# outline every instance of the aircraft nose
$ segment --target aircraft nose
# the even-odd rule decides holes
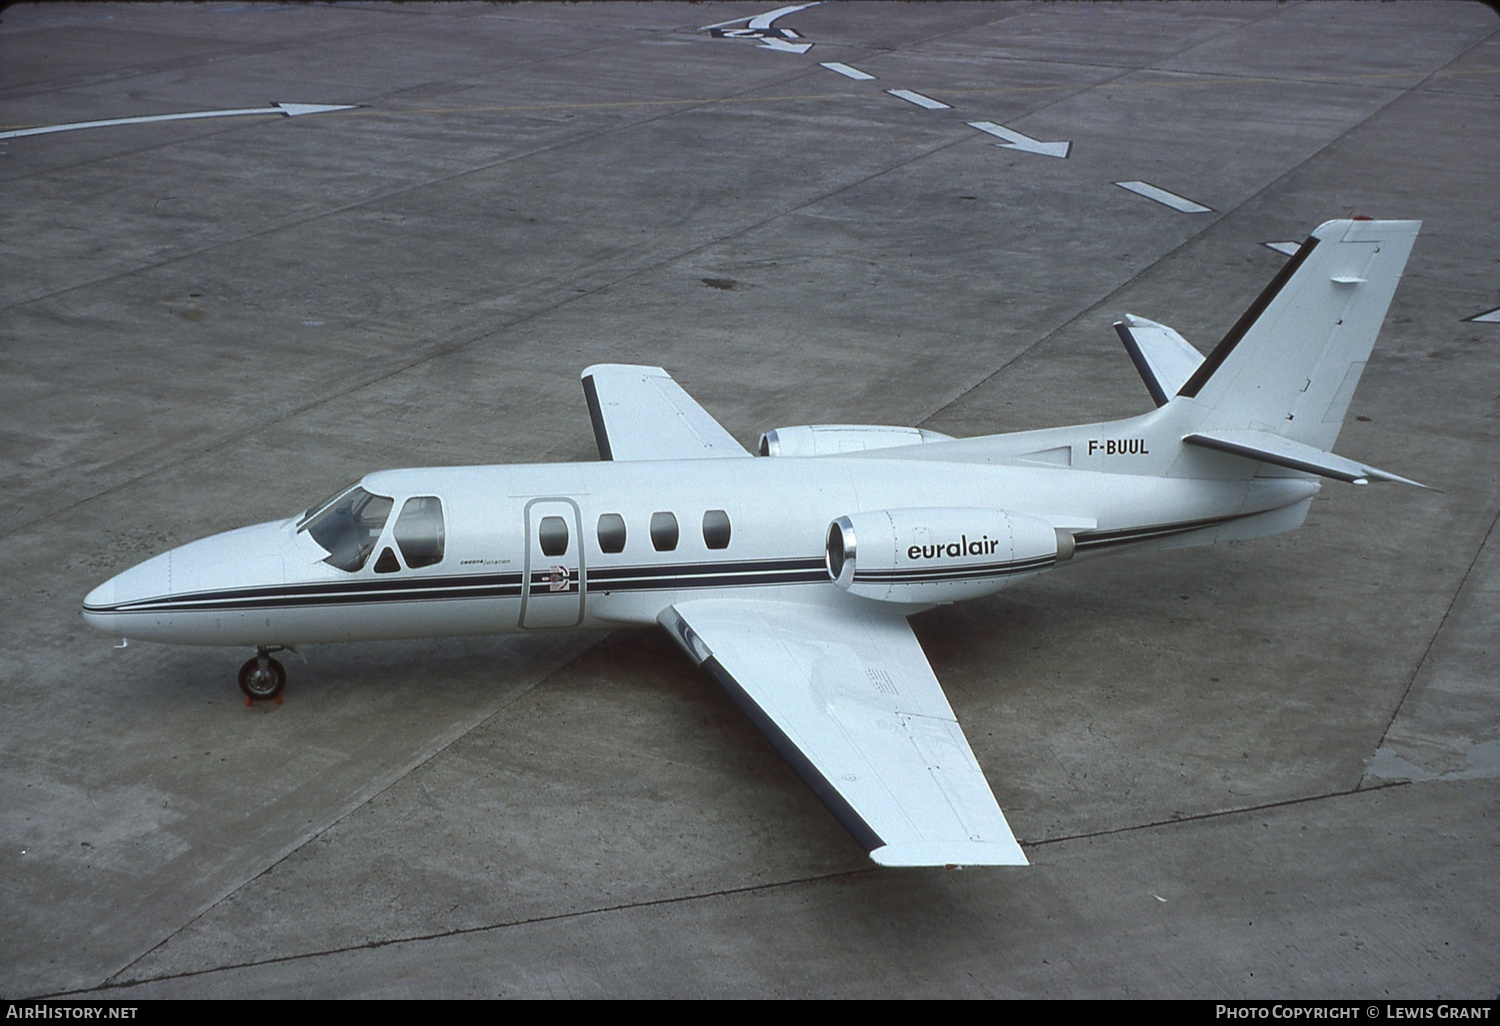
[[[115,605],[115,579],[113,578],[91,590],[84,598],[82,614],[85,621],[90,627],[106,632],[113,632],[115,616],[111,611]]]
[[[83,601],[83,617],[90,626],[107,633],[121,634],[127,606],[132,603],[161,596],[169,591],[171,552],[148,560],[119,574],[90,591]]]

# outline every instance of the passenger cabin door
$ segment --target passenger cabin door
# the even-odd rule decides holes
[[[524,568],[520,627],[527,628],[570,627],[582,622],[585,578],[580,511],[576,503],[567,498],[542,498],[529,501],[525,507],[526,547],[526,564]]]

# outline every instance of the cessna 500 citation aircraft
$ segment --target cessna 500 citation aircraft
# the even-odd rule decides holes
[[[963,439],[906,427],[811,425],[768,431],[755,459],[659,367],[599,365],[583,371],[583,387],[603,463],[384,470],[287,520],[243,528],[173,549],[120,574],[88,594],[82,612],[89,624],[115,636],[182,644],[256,646],[239,674],[246,700],[279,697],[286,675],[272,653],[301,643],[658,624],[729,693],[878,863],[885,866],[1018,865],[1027,862],[906,619],[931,606],[987,595],[1065,562],[1131,548],[1205,545],[1264,536],[1301,526],[1323,477],[1357,483],[1405,479],[1330,453],[1419,228],[1419,222],[1355,219],[1321,224],[1206,359],[1167,326],[1131,316],[1115,326],[1158,407],[1145,415],[1112,422]]]

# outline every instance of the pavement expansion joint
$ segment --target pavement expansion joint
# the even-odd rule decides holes
[[[709,899],[772,892],[793,887],[880,874],[881,870],[873,866],[702,892],[594,907],[497,923],[483,924],[427,933],[377,939],[358,943],[155,976],[121,979],[113,977],[97,987],[37,996],[46,999],[65,998],[72,995],[125,989],[164,981],[197,978],[221,972],[255,968],[359,951],[372,950],[396,945],[422,943],[540,924],[581,919],[587,917],[683,904]]]

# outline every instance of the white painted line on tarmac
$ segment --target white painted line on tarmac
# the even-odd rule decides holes
[[[824,62],[820,66],[851,79],[858,80],[874,80],[876,77],[861,70],[840,62]]]
[[[775,20],[779,17],[817,5],[817,2],[784,7],[751,18],[743,17],[702,27],[698,31],[709,31],[749,22],[748,27],[754,29],[763,29],[770,28]]]
[[[254,115],[282,115],[288,117],[355,109],[360,105],[332,105],[318,104],[276,103],[266,107],[204,111],[142,116],[52,125],[0,132],[0,140],[87,129],[147,123]]]
[[[1212,208],[1204,206],[1186,198],[1141,181],[1114,182],[1121,188],[1185,213],[1212,212]]]
[[[889,89],[885,92],[924,108],[934,110],[941,109],[951,109],[950,105],[910,90],[902,89]]]
[[[1500,323],[1500,308],[1496,308],[1464,319],[1469,322],[1490,323]]]
[[[783,7],[755,17],[749,21],[748,27],[753,30],[765,30],[771,28],[775,20],[785,15],[806,9],[817,5],[822,0],[815,0],[815,2]]]
[[[1291,256],[1295,255],[1302,245],[1298,242],[1264,242],[1264,246],[1284,255]]]
[[[775,50],[800,54],[806,53],[812,47],[812,43],[790,43],[781,38],[767,37],[759,37],[759,41],[763,47]],[[791,30],[778,30],[786,33]]]
[[[992,122],[981,121],[966,123],[971,127],[1003,140],[998,146],[1065,159],[1069,154],[1071,147],[1071,141],[1041,142],[1025,135]]]

